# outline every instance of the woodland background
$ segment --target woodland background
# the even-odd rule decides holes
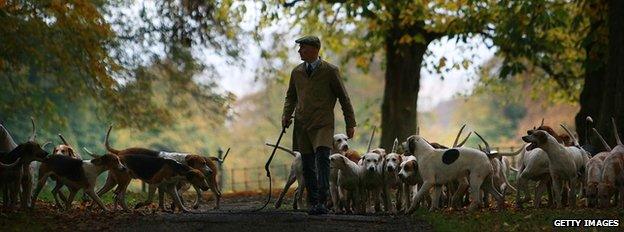
[[[516,146],[521,143],[520,136],[545,118],[546,124],[557,127],[561,122],[574,127],[583,141],[585,136],[584,117],[593,116],[600,131],[610,131],[610,116],[624,123],[622,86],[624,71],[624,2],[612,0],[546,1],[430,0],[406,1],[388,0],[348,1],[237,1],[231,0],[209,1],[170,0],[150,2],[115,0],[70,0],[12,1],[0,0],[0,119],[19,143],[25,141],[31,129],[29,118],[33,116],[36,120],[40,140],[60,142],[55,134],[62,133],[75,146],[102,152],[107,125],[114,124],[111,140],[114,147],[140,146],[160,150],[174,150],[214,156],[218,147],[232,149],[225,166],[232,165],[255,167],[263,164],[271,151],[262,144],[276,139],[280,130],[280,117],[290,72],[299,61],[293,39],[303,34],[317,34],[323,41],[321,56],[328,61],[339,65],[354,107],[358,124],[355,139],[350,143],[357,149],[364,150],[373,126],[379,127],[374,144],[388,149],[394,138],[404,139],[415,132],[417,124],[428,140],[450,145],[461,124],[466,123],[469,130],[477,130],[495,146]],[[448,70],[477,67],[475,88],[426,111],[416,112],[422,72],[445,74]],[[434,42],[476,40],[496,50],[496,55],[483,64],[475,63],[469,58],[459,61],[442,59],[428,65],[423,58],[431,55],[428,46]],[[217,83],[220,78],[238,78],[236,73],[218,75],[215,64],[206,60],[205,56],[214,56],[239,67],[254,66],[257,91],[240,96],[222,90]],[[260,50],[260,63],[251,65],[242,58],[250,44]],[[336,112],[336,132],[344,133],[342,114]],[[289,163],[290,156],[278,154],[275,163]],[[287,146],[291,143],[289,130],[284,141]],[[468,146],[476,146],[477,140],[472,137]],[[470,53],[471,46],[457,53]],[[610,133],[602,133],[611,141]]]

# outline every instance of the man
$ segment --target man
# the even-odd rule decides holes
[[[349,138],[353,138],[356,124],[352,105],[343,84],[337,67],[323,60],[318,56],[321,45],[319,38],[315,36],[306,36],[295,41],[300,47],[298,51],[303,63],[295,67],[292,72],[285,100],[282,119],[282,126],[286,128],[290,125],[293,112],[295,112],[295,118],[293,138],[293,150],[299,151],[302,155],[304,178],[308,196],[307,200],[310,207],[308,213],[312,215],[329,213],[324,204],[328,198],[329,188],[329,158],[334,130],[334,108],[337,98],[340,102],[346,123],[346,133]]]

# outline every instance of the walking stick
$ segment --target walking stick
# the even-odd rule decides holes
[[[373,128],[371,136],[369,140],[367,151],[366,153],[369,153],[371,148],[372,141],[373,141],[376,129],[376,126],[373,126]]]
[[[275,154],[282,137],[285,133],[287,127],[282,127],[282,129],[278,139],[274,148],[270,156],[265,165],[265,170],[269,179],[269,190],[268,194],[267,199],[263,206],[259,208],[252,211],[252,212],[256,212],[264,209],[269,203],[271,199],[272,191],[271,193],[272,187],[272,181],[271,177],[270,168],[269,167]]]

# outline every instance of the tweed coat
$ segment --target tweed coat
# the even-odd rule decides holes
[[[320,146],[332,147],[334,131],[334,108],[337,100],[340,102],[347,127],[355,127],[356,123],[353,109],[350,100],[340,76],[339,68],[323,60],[320,63],[309,76],[306,72],[306,64],[305,62],[295,67],[291,73],[288,90],[287,90],[283,112],[283,117],[290,117],[294,111],[295,115],[293,142],[293,149],[305,154],[313,153]]]

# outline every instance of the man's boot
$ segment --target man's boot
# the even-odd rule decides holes
[[[302,154],[302,158],[303,174],[304,178],[305,186],[307,192],[308,214],[315,214],[316,210],[316,206],[318,203],[318,184],[316,171],[315,154],[311,153],[312,154]]]
[[[316,160],[318,183],[319,188],[318,191],[318,203],[316,208],[318,214],[326,214],[330,211],[325,207],[329,194],[329,183],[330,167],[329,163],[330,163],[329,157],[330,153],[330,148],[323,146],[317,148],[316,154],[315,156]]]

